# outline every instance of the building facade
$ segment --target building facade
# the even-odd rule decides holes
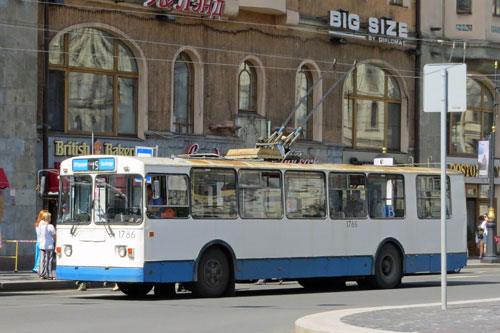
[[[67,0],[46,4],[47,12],[29,11],[38,26],[38,45],[24,45],[25,50],[38,49],[38,67],[35,58],[34,68],[24,70],[39,76],[25,97],[37,105],[37,115],[24,115],[29,123],[12,129],[7,140],[26,135],[24,152],[15,145],[10,153],[22,155],[16,165],[4,167],[18,199],[22,185],[27,189],[25,203],[30,207],[14,217],[23,221],[0,224],[4,238],[33,239],[32,223],[39,208],[46,207],[54,213],[57,207],[57,175],[49,171],[40,171],[46,176],[43,197],[35,199],[36,170],[58,169],[60,161],[72,156],[94,153],[133,155],[136,146],[158,147],[158,156],[167,156],[195,151],[224,154],[229,148],[253,147],[260,136],[264,138],[283,125],[288,133],[302,126],[301,136],[293,148],[302,152],[302,162],[370,163],[385,147],[399,165],[415,161],[415,66],[416,2],[407,0],[386,0],[362,1],[334,0],[317,1],[307,0],[156,0],[96,1]],[[29,165],[28,183],[17,184],[14,179],[21,178],[25,165]],[[8,190],[2,190],[5,202],[12,203]]]
[[[0,0],[0,129],[0,230],[3,241],[3,245],[0,251],[0,257],[15,252],[15,244],[5,242],[5,240],[13,240],[34,239],[35,235],[34,226],[37,200],[35,195],[37,150],[37,55],[38,33],[36,28],[38,23],[38,4],[34,2],[21,2],[9,0]],[[30,256],[34,251],[34,244],[20,244],[20,253],[22,257]],[[4,267],[13,269],[15,263],[13,259],[0,258],[0,270]],[[32,261],[23,268],[33,268]]]
[[[474,231],[478,221],[478,215],[488,213],[489,203],[489,192],[488,178],[479,176],[478,147],[479,141],[488,140],[493,122],[497,115],[496,76],[495,65],[500,45],[500,1],[492,0],[479,1],[453,0],[442,0],[433,2],[419,1],[419,24],[421,33],[418,44],[421,49],[420,72],[427,63],[465,63],[467,67],[467,111],[463,113],[449,113],[447,120],[447,162],[450,168],[464,172],[466,184],[469,254],[478,254],[474,241]],[[422,163],[439,163],[440,157],[440,122],[438,114],[420,112],[416,115],[417,151],[417,160]],[[496,198],[500,193],[500,180],[498,172],[499,139],[496,135],[494,194]],[[497,204],[495,199],[494,209],[497,213]],[[424,97],[420,94],[420,101]]]

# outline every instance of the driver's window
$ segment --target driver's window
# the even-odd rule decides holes
[[[146,204],[148,217],[152,219],[161,219],[184,218],[189,217],[189,195],[188,188],[189,188],[187,175],[169,174],[151,174],[147,176],[146,189]]]

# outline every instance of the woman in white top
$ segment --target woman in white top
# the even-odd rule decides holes
[[[56,233],[54,225],[50,224],[51,218],[51,214],[47,212],[43,214],[42,220],[39,225],[40,231],[40,268],[39,266],[40,272],[39,273],[41,279],[48,279],[52,280],[56,278],[54,278],[52,272],[52,263],[54,256],[54,250],[56,235]]]

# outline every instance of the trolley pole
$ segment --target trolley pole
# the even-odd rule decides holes
[[[488,168],[489,190],[489,205],[487,229],[487,236],[486,253],[480,262],[492,263],[496,263],[500,262],[500,258],[497,257],[497,253],[496,244],[494,240],[495,233],[496,219],[494,205],[494,199],[495,195],[494,184],[495,175],[494,173],[496,126],[496,117],[498,109],[498,101],[497,97],[498,93],[498,89],[497,70],[498,62],[495,60],[495,73],[494,78],[495,82],[494,101],[494,110],[491,131],[489,138],[489,161]]]

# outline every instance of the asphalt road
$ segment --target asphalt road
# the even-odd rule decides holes
[[[34,292],[12,292],[0,294],[0,332],[107,332],[285,332],[294,332],[294,321],[300,317],[315,313],[350,308],[441,302],[440,275],[424,275],[404,278],[402,288],[390,290],[360,290],[355,283],[349,283],[344,290],[332,292],[307,292],[295,282],[271,283],[264,285],[238,284],[235,297],[215,299],[203,299],[193,298],[190,293],[181,293],[174,299],[156,299],[151,292],[146,298],[139,300],[129,299],[120,292],[112,292],[110,288],[99,289]],[[448,276],[448,301],[468,300],[500,297],[500,268],[464,268],[461,273]]]

